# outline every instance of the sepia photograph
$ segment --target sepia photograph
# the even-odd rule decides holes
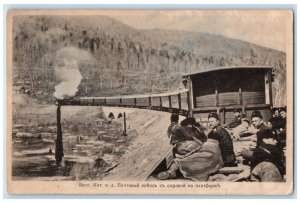
[[[293,124],[294,111],[293,98],[294,67],[293,62],[293,12],[289,10],[9,10],[7,16],[7,150],[6,161],[7,186],[9,194],[220,194],[287,195],[293,192],[294,143]]]

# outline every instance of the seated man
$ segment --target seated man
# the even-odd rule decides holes
[[[236,158],[233,149],[233,143],[231,138],[228,132],[222,127],[221,127],[218,115],[215,113],[210,113],[208,116],[209,125],[212,129],[212,131],[208,134],[208,138],[210,138],[213,136],[212,135],[216,134],[218,142],[219,142],[219,146],[222,156],[224,164],[224,166],[237,166]]]
[[[260,130],[261,131],[262,131],[266,129],[270,129],[270,127],[264,124],[263,118],[260,112],[258,111],[253,111],[252,115],[251,116],[252,126],[249,127],[249,131],[253,134],[254,134],[258,135],[256,137],[257,146],[260,146],[258,145],[262,144],[262,137],[258,136]]]
[[[286,111],[286,107],[282,108],[281,107],[279,111],[280,115],[281,119],[282,117],[282,124],[281,125],[283,126],[280,126],[284,129],[286,129],[286,125],[287,119],[286,115],[287,115]]]
[[[242,116],[240,112],[240,109],[234,109],[234,116],[235,116],[233,120],[227,125],[229,129],[230,128],[236,128],[238,126],[242,123]]]

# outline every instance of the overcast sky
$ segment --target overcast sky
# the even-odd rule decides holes
[[[110,16],[126,24],[138,29],[148,29],[153,28],[190,31],[203,32],[217,34],[254,43],[259,45],[283,51],[286,51],[287,34],[288,30],[286,26],[291,25],[291,20],[286,20],[290,17],[289,12],[285,11],[235,11],[197,11],[193,10],[187,11],[147,11],[127,11],[109,12]]]

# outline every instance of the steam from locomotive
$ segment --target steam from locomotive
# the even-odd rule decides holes
[[[91,58],[88,52],[79,49],[74,47],[66,47],[61,49],[56,53],[55,74],[57,78],[60,82],[59,84],[55,86],[55,91],[53,95],[58,99],[61,99],[74,96],[77,93],[79,84],[80,84],[82,77],[82,76],[79,69],[80,64],[84,63],[85,62]]]

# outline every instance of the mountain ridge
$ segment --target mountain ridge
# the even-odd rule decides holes
[[[229,38],[221,35],[199,32],[164,30],[160,29],[138,30],[107,16],[34,16],[26,17],[14,17],[13,47],[14,67],[17,77],[14,77],[14,82],[27,80],[29,70],[34,67],[42,71],[33,75],[30,81],[32,92],[42,91],[47,93],[42,96],[34,96],[44,100],[53,101],[52,94],[55,86],[58,82],[53,73],[54,66],[56,61],[55,54],[61,48],[70,46],[89,51],[95,60],[80,65],[80,70],[83,77],[77,96],[108,96],[124,94],[136,94],[146,92],[153,92],[157,93],[169,91],[182,87],[181,82],[181,75],[191,72],[225,66],[242,66],[249,65],[274,67],[275,80],[273,87],[275,106],[281,106],[286,104],[285,86],[286,70],[286,54],[279,50],[268,48],[241,40]],[[48,84],[44,86],[37,84],[42,81]],[[24,69],[28,71],[17,71]]]

